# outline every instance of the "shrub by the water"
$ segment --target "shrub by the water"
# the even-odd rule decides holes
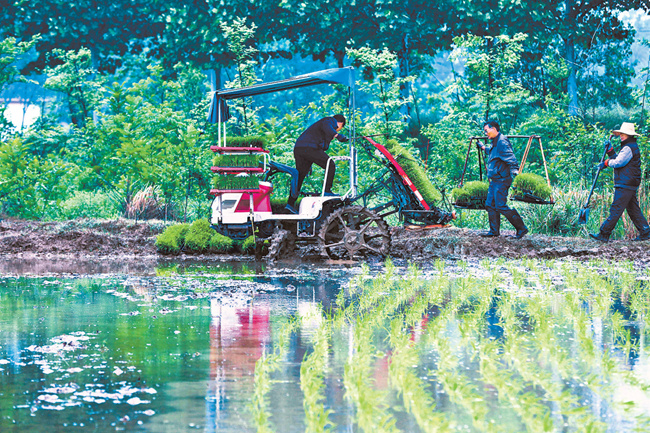
[[[208,219],[198,219],[192,223],[185,237],[185,245],[188,250],[198,253],[208,251],[210,241],[215,232],[210,226]]]
[[[481,202],[484,203],[487,198],[488,184],[487,182],[479,181],[471,181],[464,184],[462,188],[454,188],[452,191],[452,195],[457,203],[462,204],[468,204]]]
[[[404,170],[423,197],[428,204],[433,204],[441,200],[441,194],[433,185],[427,176],[425,171],[416,158],[405,148],[400,145],[394,140],[387,140],[385,146],[388,151],[394,156],[396,160]]]
[[[522,195],[527,192],[536,196],[544,200],[550,199],[552,195],[552,190],[548,185],[546,179],[539,175],[531,173],[522,173],[515,177],[512,186],[512,195]]]
[[[178,224],[167,227],[164,232],[157,236],[155,244],[159,252],[165,254],[177,254],[181,251],[185,244],[185,237],[190,228],[190,224]]]

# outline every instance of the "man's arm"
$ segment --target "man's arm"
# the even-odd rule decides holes
[[[516,172],[515,174],[518,174],[519,166],[518,162],[512,150],[512,146],[507,138],[502,136],[497,143],[497,157],[505,162],[510,168],[511,173]]]

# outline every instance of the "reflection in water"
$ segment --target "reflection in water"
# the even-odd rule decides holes
[[[650,431],[650,369],[646,338],[650,309],[646,271],[626,264],[615,267],[599,263],[486,261],[481,263],[434,264],[434,269],[398,268],[389,263],[382,269],[354,268],[277,268],[247,264],[164,264],[153,272],[87,277],[64,275],[26,278],[0,273],[0,431],[50,431],[54,430],[162,432],[191,431],[219,432],[276,431],[408,431]]]
[[[213,298],[211,302],[212,321],[210,327],[210,380],[206,402],[206,432],[222,431],[227,428],[234,429],[241,424],[244,413],[237,413],[241,418],[234,420],[228,418],[239,410],[235,407],[228,407],[228,391],[245,392],[251,393],[256,361],[260,358],[270,342],[271,333],[270,326],[270,310],[268,306],[258,304],[243,298]]]

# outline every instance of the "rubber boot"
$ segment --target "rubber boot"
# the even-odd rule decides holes
[[[607,243],[609,240],[609,235],[606,235],[601,232],[600,231],[597,235],[595,234],[590,233],[590,237],[595,240],[605,243]]]
[[[515,239],[520,239],[524,237],[528,232],[528,230],[523,220],[516,210],[512,209],[512,210],[505,212],[504,215],[513,226],[516,230]]]
[[[633,240],[636,241],[641,241],[650,240],[650,226],[645,226],[640,232],[639,236],[638,236]]]
[[[490,228],[488,232],[480,234],[481,237],[498,237],[500,234],[500,214],[495,211],[488,211],[489,224]]]

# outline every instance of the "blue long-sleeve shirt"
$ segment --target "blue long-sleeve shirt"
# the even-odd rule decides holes
[[[513,151],[512,146],[507,137],[500,133],[492,140],[492,146],[485,149],[487,161],[487,177],[492,180],[510,179],[519,168],[518,163]]]

